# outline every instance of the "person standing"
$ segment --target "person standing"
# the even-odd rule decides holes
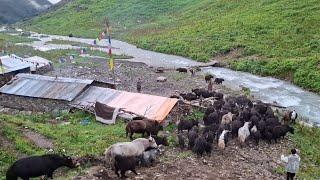
[[[213,91],[213,84],[212,79],[210,79],[208,85],[208,91],[211,92]]]
[[[297,153],[297,150],[295,149],[291,149],[291,155],[287,156],[281,155],[281,160],[285,162],[286,164],[285,169],[286,167],[287,175],[287,180],[294,180],[294,178],[299,169],[300,163],[300,157]]]
[[[195,77],[195,71],[192,67],[190,70],[191,74],[191,77]]]
[[[140,93],[141,91],[142,83],[141,78],[138,78],[137,85],[137,92]]]

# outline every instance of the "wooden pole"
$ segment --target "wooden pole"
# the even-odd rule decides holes
[[[105,32],[108,36],[109,50],[109,61],[113,60],[112,61],[112,70],[114,85],[115,83],[115,75],[114,60],[112,56],[112,52],[111,39],[111,31],[110,29],[108,17],[105,17],[104,21],[105,29],[104,34]]]
[[[3,64],[2,65],[2,60],[0,58],[0,72],[3,73],[4,73]]]

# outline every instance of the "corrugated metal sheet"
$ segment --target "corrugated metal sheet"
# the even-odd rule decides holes
[[[44,58],[37,56],[32,56],[34,57],[24,58],[24,60],[29,62],[32,63],[38,63],[40,65],[49,65],[51,62],[52,64],[52,62]]]
[[[62,100],[71,101],[76,97],[82,92],[83,92],[85,88],[93,82],[92,80],[85,80],[68,78],[64,78],[58,77],[59,78],[38,75],[30,74],[18,74],[13,82],[0,88],[0,92],[5,94],[9,94],[29,97],[33,97]]]
[[[89,88],[77,98],[75,100],[73,103],[81,106],[86,107],[94,105],[96,101],[98,101],[102,103],[107,103],[109,102],[121,93],[122,92],[113,89],[109,89],[101,87],[93,86],[92,86]]]
[[[93,106],[96,101],[101,102],[115,108],[121,108],[128,112],[131,112],[144,117],[162,122],[177,102],[177,99],[175,99],[164,97],[145,94],[127,92],[123,91],[119,91],[105,88],[96,87],[92,86],[84,93],[77,98],[73,103],[75,106],[79,106],[86,107]]]
[[[52,62],[44,58],[37,56],[32,56],[34,57],[24,58],[24,61],[32,64],[32,68],[31,68],[34,72],[36,69],[36,64],[38,68],[40,68],[45,66],[49,66],[50,65],[51,67]]]
[[[4,71],[0,70],[0,74],[3,74],[20,70],[20,69],[24,69],[29,68],[33,65],[30,63],[26,63],[21,60],[22,59],[15,58],[8,56],[4,56],[0,57],[2,64],[2,68],[3,70]]]

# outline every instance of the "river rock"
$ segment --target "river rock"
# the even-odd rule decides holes
[[[156,79],[158,83],[159,82],[166,82],[167,80],[167,78],[163,76],[161,76]]]

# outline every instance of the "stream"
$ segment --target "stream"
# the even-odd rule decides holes
[[[290,109],[295,109],[305,122],[320,126],[320,96],[314,93],[302,89],[288,82],[269,77],[262,77],[248,73],[236,71],[224,68],[212,67],[204,67],[201,72],[214,74],[216,77],[225,78],[224,85],[232,89],[238,90],[240,85],[242,85],[250,89],[252,95],[261,100],[268,103],[272,103],[276,102],[281,106],[287,107]],[[191,66],[201,65],[203,64],[187,58],[144,50],[128,43],[113,39],[112,41],[113,53],[118,55],[123,54],[134,57],[131,59],[126,59],[127,61],[142,62],[150,66],[160,66],[168,68],[173,68]],[[39,41],[35,41],[31,43],[19,43],[23,45],[33,46],[32,47],[41,51],[46,51],[56,49],[79,49],[79,47],[70,45],[62,45],[50,44],[51,39],[57,39],[89,44],[93,44],[93,39],[78,38],[72,37],[53,35],[44,35],[32,32],[31,34],[31,38],[39,39]],[[102,40],[97,45],[104,46],[108,45],[106,40]],[[96,50],[106,51],[106,48],[92,48]]]

